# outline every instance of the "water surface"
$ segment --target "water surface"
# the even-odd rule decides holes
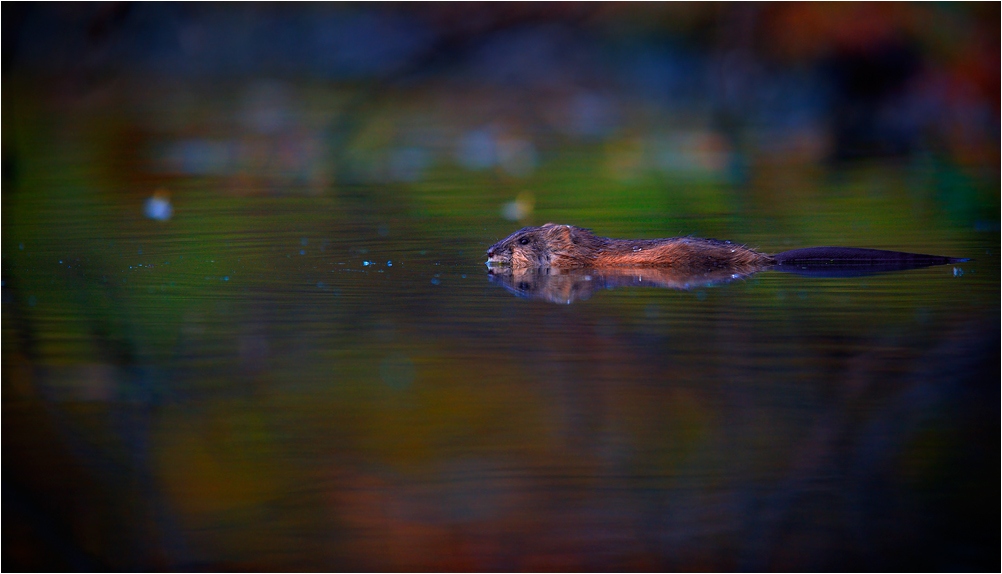
[[[958,211],[933,191],[944,177],[932,167],[878,166],[827,174],[765,174],[743,187],[717,182],[626,181],[601,175],[604,147],[557,152],[528,180],[507,181],[440,162],[413,182],[344,180],[305,184],[273,164],[260,172],[178,174],[141,162],[112,143],[129,130],[101,118],[24,140],[3,199],[3,386],[5,522],[5,564],[44,562],[63,569],[470,570],[794,570],[968,569],[993,560],[999,516],[990,504],[998,490],[999,356],[999,235],[979,226],[981,208]],[[975,258],[972,262],[858,277],[819,278],[767,271],[733,281],[680,289],[632,286],[599,290],[570,304],[517,297],[492,280],[484,263],[487,246],[521,226],[550,220],[593,228],[601,235],[651,238],[692,233],[737,241],[771,252],[814,245],[849,245]],[[527,188],[535,190],[535,210],[519,223],[502,218],[503,206]],[[142,207],[158,188],[168,191],[171,215],[159,221]],[[136,136],[149,158],[181,136]]]

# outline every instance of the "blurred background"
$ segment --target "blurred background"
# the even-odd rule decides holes
[[[313,570],[997,569],[998,516],[980,505],[997,492],[1000,179],[1000,7],[998,3],[432,3],[428,4],[4,3],[2,8],[3,362],[4,570]],[[747,243],[768,252],[830,243],[977,258],[948,288],[937,274],[912,275],[912,291],[893,283],[796,285],[769,278],[697,293],[615,292],[581,306],[560,308],[516,300],[482,278],[485,249],[516,228],[552,221],[594,228],[600,235],[646,237],[698,234]]]
[[[115,143],[148,160],[149,175],[252,175],[255,154],[265,154],[283,176],[281,185],[297,184],[318,194],[332,181],[417,181],[438,165],[456,164],[470,170],[496,170],[512,178],[527,178],[561,146],[604,144],[603,162],[611,174],[626,180],[662,172],[743,182],[760,165],[819,164],[880,158],[908,161],[946,161],[974,171],[997,168],[999,133],[999,11],[991,4],[780,3],[733,6],[721,4],[325,4],[301,6],[200,4],[66,4],[47,6],[28,3],[5,8],[3,55],[8,97],[20,109],[38,97],[69,112],[111,107],[134,128]]]

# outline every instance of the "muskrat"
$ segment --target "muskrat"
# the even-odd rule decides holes
[[[904,263],[941,264],[968,261],[949,257],[859,248],[835,247],[817,247],[800,249],[769,255],[744,246],[725,241],[687,237],[656,239],[614,239],[596,236],[589,230],[573,226],[548,223],[540,227],[524,227],[498,242],[487,251],[489,265],[509,265],[514,268],[663,267],[679,269],[704,270],[725,268],[742,269],[763,269],[779,265],[829,264],[846,265],[864,265],[894,262]]]

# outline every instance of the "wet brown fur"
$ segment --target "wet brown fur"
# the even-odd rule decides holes
[[[567,225],[548,223],[540,227],[526,227],[501,240],[488,250],[489,262],[493,264],[510,265],[514,268],[543,267],[575,268],[592,267],[668,267],[680,269],[711,269],[725,267],[748,267],[769,265],[775,262],[772,257],[746,247],[722,241],[688,237],[643,240],[613,239],[596,236],[589,230]]]

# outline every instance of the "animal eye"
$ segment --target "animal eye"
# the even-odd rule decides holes
[[[520,239],[519,238],[519,243],[523,245],[527,245],[530,241],[529,238],[524,237]]]

